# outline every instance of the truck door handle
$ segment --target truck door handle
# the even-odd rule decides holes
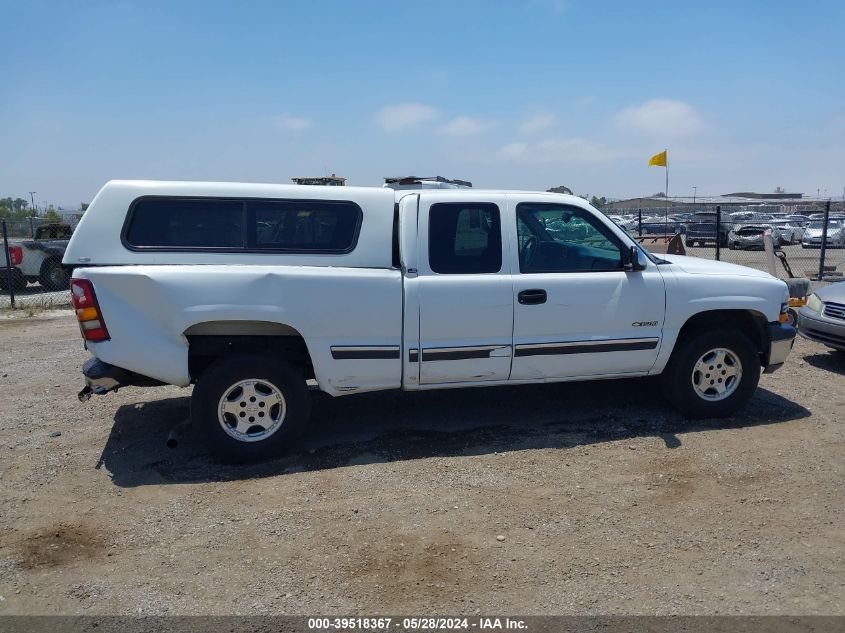
[[[543,289],[527,289],[518,293],[517,297],[520,304],[529,305],[536,305],[545,303],[547,299],[547,292]]]

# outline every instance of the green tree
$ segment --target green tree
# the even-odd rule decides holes
[[[49,222],[62,222],[63,220],[62,216],[51,206],[47,210],[42,217]]]
[[[599,197],[593,195],[590,202],[594,207],[600,208],[607,204],[607,200],[605,196]]]
[[[28,202],[21,198],[14,199],[10,197],[0,199],[0,218],[7,219],[23,219],[29,217]]]
[[[561,185],[562,186],[553,187],[546,190],[549,192],[567,194],[572,195],[572,190],[565,186]]]

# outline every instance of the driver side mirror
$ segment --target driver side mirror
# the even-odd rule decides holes
[[[646,269],[647,265],[647,259],[643,252],[637,246],[631,246],[627,253],[626,260],[623,267],[626,272],[642,271]]]

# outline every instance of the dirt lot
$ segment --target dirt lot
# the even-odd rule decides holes
[[[188,429],[174,450],[164,446],[171,429],[187,417],[189,391],[177,388],[129,389],[81,404],[75,398],[81,385],[79,367],[86,357],[70,311],[0,322],[0,477],[0,613],[246,614],[257,613],[440,613],[845,614],[845,473],[845,359],[800,339],[785,369],[762,378],[761,389],[741,416],[726,422],[688,423],[670,410],[647,380],[406,394],[357,395],[335,400],[317,393],[312,433],[291,456],[247,469],[212,464]]]

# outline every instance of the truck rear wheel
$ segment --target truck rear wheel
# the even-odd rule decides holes
[[[263,354],[241,354],[221,357],[206,369],[195,386],[191,404],[191,416],[194,426],[203,437],[209,449],[216,458],[227,463],[244,463],[258,461],[277,456],[289,448],[307,422],[310,412],[310,397],[304,377],[293,365]]]
[[[70,282],[70,275],[67,270],[63,267],[60,261],[50,259],[44,262],[42,265],[39,277],[39,281],[41,285],[45,290],[54,291],[65,290],[69,288]]]
[[[662,376],[664,394],[669,401],[686,416],[692,418],[723,417],[731,415],[748,402],[757,387],[760,375],[760,361],[754,345],[741,331],[730,329],[694,332],[688,340],[679,342]]]

